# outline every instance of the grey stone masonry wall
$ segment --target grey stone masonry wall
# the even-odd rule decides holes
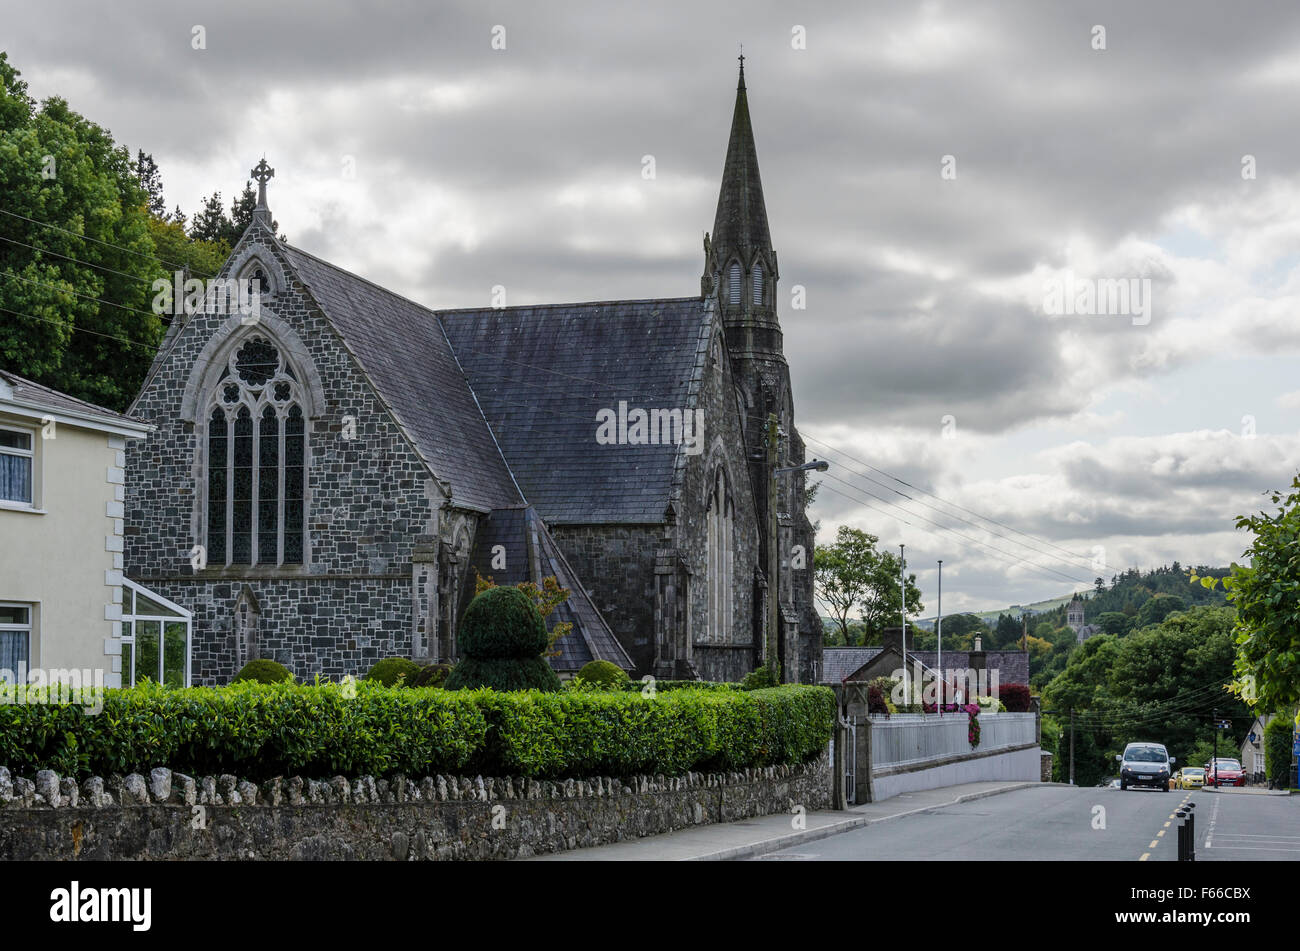
[[[262,320],[245,328],[230,315],[201,313],[176,319],[132,412],[159,427],[147,440],[134,441],[127,449],[125,508],[125,573],[196,613],[192,639],[192,681],[199,685],[225,684],[237,670],[233,616],[236,603],[246,587],[258,606],[257,637],[260,654],[283,662],[301,679],[363,673],[379,657],[411,654],[413,629],[412,554],[449,540],[451,525],[477,516],[436,505],[443,501],[427,469],[355,360],[268,237],[254,228],[226,267],[233,268],[254,250],[273,273],[274,291],[264,304]],[[203,520],[201,491],[207,458],[203,435],[208,394],[194,389],[212,363],[223,363],[224,348],[213,352],[209,341],[238,339],[260,331],[289,356],[303,390],[316,392],[318,403],[307,422],[306,542],[303,565],[194,568],[190,551],[200,542]],[[194,419],[185,419],[187,393],[198,401]]]
[[[656,645],[655,608],[655,550],[664,546],[664,527],[651,525],[559,525],[551,528],[552,535],[614,633],[635,664],[638,677],[652,670]]]
[[[0,860],[481,860],[510,859],[604,844],[695,826],[779,813],[828,808],[830,801],[829,765],[826,756],[805,766],[753,768],[741,772],[554,781],[448,776],[306,780],[296,777],[255,784],[229,776],[194,778],[160,768],[144,775],[74,780],[43,769],[32,779],[14,778],[0,766]]]

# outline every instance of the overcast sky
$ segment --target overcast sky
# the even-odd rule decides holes
[[[944,559],[944,611],[993,608],[1061,594],[1132,565],[1227,564],[1246,546],[1231,519],[1264,504],[1263,491],[1289,484],[1300,456],[1300,122],[1300,6],[1292,2],[942,3],[573,3],[75,3],[6,4],[0,43],[39,99],[54,93],[159,163],[169,204],[193,213],[206,193],[236,194],[263,153],[276,171],[269,204],[290,242],[433,307],[484,306],[499,283],[513,304],[698,294],[703,231],[711,228],[734,98],[737,45],[744,43],[750,103],[780,280],[781,313],[800,429],[833,466],[815,507],[825,542],[841,523],[868,529],[891,547],[903,541],[934,613],[934,561]],[[1073,279],[1149,281],[1149,315],[1054,314],[1044,298]],[[792,309],[793,286],[806,288],[806,309]]]

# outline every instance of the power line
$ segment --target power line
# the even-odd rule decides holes
[[[126,273],[107,266],[85,261],[44,248],[22,242],[15,239],[0,235],[0,240],[27,248],[34,251],[86,266],[103,270],[133,280],[149,284],[153,283],[150,279]]]
[[[56,319],[42,317],[0,306],[0,312],[8,313],[13,315],[66,327],[75,333],[84,333],[117,341],[133,347],[145,348],[156,352],[156,346],[101,332],[73,325],[67,325]]]
[[[1057,559],[1052,553],[1033,546],[1029,546],[1006,535],[991,530],[977,523],[941,509],[922,500],[913,498],[904,493],[841,462],[839,465],[847,471],[900,496],[916,504],[924,506],[946,517],[955,519],[991,536],[1029,549],[1040,556]],[[837,455],[848,455],[823,443],[830,453]],[[1073,567],[1084,567],[1083,563],[1078,564],[1063,562]],[[1087,584],[1079,579],[1071,579]],[[899,503],[889,503],[897,505],[902,508]]]
[[[59,293],[70,295],[129,312],[161,320],[161,316],[150,311],[144,311],[82,293],[45,282],[25,278],[10,271],[0,272],[0,276],[6,276],[27,283],[51,289]]]
[[[942,530],[950,532],[965,540],[1000,553],[1018,564],[1022,564],[1041,572],[1048,572],[1077,583],[1086,583],[1052,568],[1018,558],[1014,555],[1001,549],[965,535],[950,528],[926,519]],[[896,503],[883,499],[866,490],[831,475],[827,473],[826,478],[834,480],[857,492],[862,492],[885,505],[896,506]],[[819,483],[833,493],[856,503],[873,507],[861,498],[850,496],[823,482]],[[881,510],[883,514],[896,519],[911,527],[918,528],[911,522],[893,512]],[[906,512],[916,518],[922,518],[915,513]]]
[[[803,437],[833,450],[848,458],[913,490],[929,496],[967,513],[1027,538],[1039,541],[1043,544],[1056,549],[1073,559],[1079,559],[1078,555],[1049,541],[1014,528],[988,516],[984,516],[958,504],[949,502],[936,494],[915,486],[902,479],[872,465],[842,450],[837,450],[820,440],[805,433]]]
[[[80,234],[47,222],[42,221],[0,208],[0,213],[66,234],[77,239],[91,242],[148,260],[154,261],[175,270],[184,269],[185,265],[178,264],[141,252],[86,235]],[[193,272],[205,277],[215,276],[191,267]]]

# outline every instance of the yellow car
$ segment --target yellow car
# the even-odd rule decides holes
[[[1205,769],[1198,767],[1185,767],[1177,772],[1174,777],[1175,788],[1182,789],[1196,789],[1203,788],[1205,783]]]

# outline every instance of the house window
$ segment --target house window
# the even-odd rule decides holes
[[[306,475],[306,428],[298,379],[276,346],[262,336],[250,336],[232,355],[209,400],[207,414],[206,547],[209,566],[249,565],[302,565],[304,550]]]
[[[124,581],[123,595],[121,684],[125,687],[147,680],[181,688],[190,685],[190,649],[192,618],[190,612],[133,582]]]
[[[20,667],[25,668],[30,665],[30,657],[32,626],[32,604],[0,603],[0,671],[6,671],[13,675],[10,682],[19,682],[18,674]]]
[[[32,431],[4,428],[0,428],[0,502],[16,503],[29,506],[33,504],[34,439]]]
[[[739,262],[733,262],[730,267],[729,274],[728,283],[729,305],[737,306],[741,304],[742,281],[742,272]]]
[[[707,560],[706,570],[708,605],[707,618],[707,640],[715,642],[728,641],[732,632],[734,617],[733,602],[734,530],[732,505],[724,470],[719,466],[713,482],[706,522],[706,538]]]

